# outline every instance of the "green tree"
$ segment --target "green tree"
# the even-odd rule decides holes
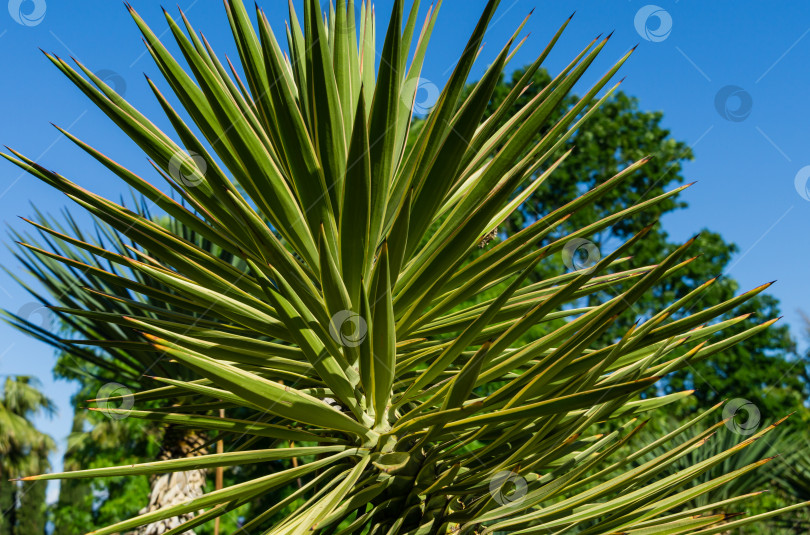
[[[0,504],[3,508],[0,515],[0,535],[39,535],[44,533],[45,486],[8,480],[23,476],[32,470],[43,472],[49,469],[48,456],[56,447],[51,437],[37,430],[29,419],[40,412],[52,415],[55,411],[54,403],[40,391],[36,379],[26,376],[7,377],[0,392]]]
[[[48,516],[48,511],[46,499],[47,491],[46,485],[36,484],[38,482],[22,482],[19,487],[19,509],[16,516],[17,518],[16,533],[20,535],[45,535]]]
[[[70,535],[83,535],[86,529],[92,529],[95,525],[93,518],[93,494],[92,483],[82,480],[61,481],[57,503],[53,505],[52,514],[55,533]],[[76,448],[73,443],[74,436],[84,434],[85,410],[74,414],[70,435],[68,439],[68,447],[63,457],[63,464],[66,469],[76,469],[79,465],[80,460],[86,450],[85,448]]]

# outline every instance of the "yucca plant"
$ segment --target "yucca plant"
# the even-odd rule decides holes
[[[418,128],[410,129],[420,73],[441,1],[432,6],[417,36],[418,1],[406,18],[404,1],[396,0],[378,59],[373,7],[364,3],[358,23],[352,1],[340,0],[325,18],[316,0],[306,0],[301,23],[290,5],[286,52],[278,42],[263,12],[257,8],[257,30],[241,0],[232,0],[225,5],[241,61],[241,71],[223,63],[183,16],[185,31],[167,14],[166,19],[191,73],[182,67],[129,5],[151,55],[194,126],[172,107],[153,81],[147,81],[172,124],[179,142],[160,130],[82,64],[75,68],[54,54],[46,56],[151,158],[182,203],[67,132],[63,133],[175,221],[239,259],[239,267],[164,225],[93,193],[13,150],[4,157],[56,188],[137,245],[133,258],[43,226],[57,239],[172,289],[162,293],[118,272],[30,246],[35,253],[107,279],[117,286],[164,302],[158,308],[130,298],[135,314],[96,309],[95,319],[129,328],[149,343],[155,362],[171,361],[194,373],[195,380],[161,377],[166,386],[139,392],[129,416],[234,436],[225,453],[32,477],[27,480],[150,474],[264,463],[268,474],[95,531],[105,535],[189,513],[201,513],[168,534],[185,532],[270,492],[293,487],[292,493],[248,520],[242,532],[407,534],[448,532],[719,533],[777,514],[732,519],[715,508],[684,508],[679,506],[758,467],[762,460],[694,486],[688,484],[769,431],[772,426],[709,458],[661,479],[660,472],[709,439],[712,427],[636,467],[636,456],[616,455],[638,438],[636,416],[690,395],[640,396],[666,374],[717,353],[769,326],[775,319],[741,333],[732,331],[741,318],[711,322],[766,287],[672,321],[670,316],[697,305],[710,280],[605,346],[594,344],[618,316],[631,314],[634,301],[689,262],[690,241],[654,266],[633,266],[628,258],[646,230],[591,264],[582,265],[575,251],[585,238],[680,192],[683,188],[646,200],[560,238],[554,232],[570,214],[612,190],[647,161],[643,159],[510,237],[487,245],[499,223],[551,175],[565,155],[558,150],[619,84],[597,97],[630,54],[625,54],[557,123],[548,118],[604,48],[608,39],[590,42],[546,88],[511,117],[506,114],[523,90],[519,83],[490,118],[480,119],[506,64],[520,46],[519,27],[468,94],[463,90],[499,1],[490,0],[436,104]],[[526,279],[540,261],[558,263],[560,275],[529,284]],[[568,24],[567,20],[524,75],[530,80]],[[639,455],[669,442],[671,433],[640,447]],[[217,416],[215,410],[237,408],[248,416],[237,419]],[[583,297],[607,294],[597,306],[579,306]],[[275,461],[296,458],[297,466],[277,471]],[[546,334],[528,341],[524,335],[539,324]],[[164,401],[165,409],[138,408],[145,401]],[[131,350],[130,340],[110,340],[108,346]],[[273,439],[272,448],[252,449],[263,438]],[[714,414],[710,408],[679,431]],[[174,407],[178,395],[196,402]],[[475,299],[491,289],[499,292],[491,299]],[[739,499],[723,503],[735,513]]]

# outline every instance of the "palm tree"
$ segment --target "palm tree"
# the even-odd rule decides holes
[[[23,492],[30,490],[17,482],[8,482],[12,478],[17,478],[32,471],[43,472],[49,468],[48,456],[56,447],[51,437],[37,430],[30,420],[32,416],[42,412],[52,414],[56,411],[53,402],[38,390],[39,385],[36,379],[28,376],[8,376],[0,393],[0,502],[3,508],[0,518],[0,533],[12,535],[36,535],[29,531],[19,531],[18,520],[20,503]],[[44,533],[44,524],[40,524],[41,533]],[[45,504],[34,504],[39,508]]]
[[[571,214],[603,195],[619,192],[623,181],[648,160],[644,158],[522,230],[492,243],[492,232],[541,184],[553,182],[554,167],[567,156],[558,150],[616,88],[597,98],[631,52],[626,54],[556,123],[548,119],[608,43],[594,39],[547,87],[512,116],[509,110],[524,88],[519,83],[489,119],[481,119],[506,64],[519,46],[519,27],[468,94],[463,91],[499,1],[489,1],[450,78],[423,124],[411,130],[421,68],[441,2],[432,7],[417,32],[418,0],[406,17],[404,0],[397,0],[378,56],[373,6],[362,5],[358,32],[353,1],[339,0],[326,19],[317,0],[306,0],[301,25],[291,4],[285,51],[260,8],[252,21],[241,0],[225,2],[242,67],[229,71],[187,19],[165,18],[189,68],[183,68],[135,11],[128,7],[169,87],[194,125],[149,81],[182,145],[157,127],[82,64],[75,68],[53,54],[46,56],[147,153],[182,203],[65,131],[67,136],[173,219],[240,261],[238,267],[166,225],[98,196],[13,150],[4,157],[64,193],[139,246],[134,258],[44,225],[42,231],[108,263],[103,269],[26,244],[34,253],[81,271],[86,269],[136,294],[159,297],[162,307],[128,300],[134,311],[62,309],[70,317],[94,317],[140,333],[142,349],[193,374],[193,380],[167,373],[158,380],[166,386],[136,393],[137,409],[97,409],[226,436],[228,452],[29,477],[24,480],[164,474],[226,466],[261,465],[261,476],[94,531],[106,535],[204,510],[167,534],[182,533],[280,489],[284,497],[248,519],[243,531],[301,535],[310,531],[378,534],[489,533],[720,533],[806,505],[802,503],[745,518],[680,506],[762,465],[765,459],[693,486],[688,485],[775,428],[771,425],[706,460],[659,479],[661,471],[701,445],[712,427],[635,468],[617,452],[640,437],[636,416],[688,397],[691,392],[639,397],[664,375],[706,358],[767,328],[775,319],[737,333],[741,318],[714,321],[763,290],[766,285],[707,309],[679,315],[697,304],[711,280],[632,326],[621,338],[607,343],[596,342],[618,317],[633,315],[633,303],[688,263],[691,240],[653,265],[637,266],[628,257],[647,233],[645,229],[612,251],[593,251],[586,238],[677,194],[682,188],[636,204],[561,237],[552,234]],[[558,264],[560,274],[531,284],[526,279],[540,261]],[[566,21],[525,74],[530,80],[566,27]],[[173,291],[158,293],[138,277],[152,278]],[[129,338],[106,342],[115,351],[133,348]],[[658,437],[647,447],[670,445],[672,434]],[[716,408],[705,408],[700,417],[716,416]],[[139,276],[121,276],[121,266]],[[191,401],[177,406],[179,394]]]

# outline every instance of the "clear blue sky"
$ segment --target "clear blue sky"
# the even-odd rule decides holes
[[[810,81],[810,8],[809,2],[697,1],[656,0],[658,9],[638,0],[593,1],[503,0],[489,32],[475,77],[479,76],[523,17],[534,7],[538,8],[524,30],[532,35],[510,65],[515,69],[531,61],[573,9],[578,12],[546,66],[555,73],[598,33],[616,32],[585,83],[592,82],[633,45],[642,43],[620,74],[627,77],[622,90],[639,97],[642,109],[662,111],[674,137],[693,146],[697,160],[685,166],[686,179],[700,182],[683,195],[691,208],[665,218],[664,225],[674,239],[684,240],[706,226],[741,247],[728,272],[746,289],[777,278],[771,292],[781,300],[783,312],[797,339],[801,334],[798,308],[810,309],[810,287],[807,283],[810,218],[810,203],[797,192],[795,177],[810,161],[807,133],[810,104],[806,91]],[[0,140],[96,192],[117,199],[124,191],[121,183],[55,131],[49,121],[66,128],[144,176],[153,176],[143,155],[42,56],[37,47],[65,56],[73,55],[95,71],[116,72],[116,83],[125,82],[125,96],[161,126],[168,126],[143,79],[142,72],[158,80],[160,75],[144,48],[137,30],[121,3],[109,0],[55,1],[10,0],[12,13],[20,3],[24,14],[44,5],[44,14],[29,26],[19,24],[5,8],[0,13]],[[52,378],[53,353],[4,325],[0,325],[0,374],[36,375],[59,407],[58,418],[37,421],[61,446],[53,462],[58,469],[71,417],[69,398],[76,386]],[[447,79],[485,1],[481,0],[445,0],[422,76],[441,87]],[[0,163],[0,212],[3,223],[23,228],[16,216],[32,216],[31,202],[44,212],[57,213],[69,200],[7,163]],[[221,2],[210,0],[179,0],[198,31],[203,31],[218,53],[236,57]],[[31,300],[6,274],[0,274],[0,306],[17,311]],[[157,2],[133,0],[133,6],[159,34],[167,28]],[[279,35],[283,35],[287,0],[260,0]],[[377,1],[378,27],[384,27],[392,4],[391,0]],[[0,250],[0,263],[19,271],[7,249]],[[174,1],[165,6],[175,14]]]

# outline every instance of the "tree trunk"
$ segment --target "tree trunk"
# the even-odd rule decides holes
[[[205,470],[192,470],[191,471],[163,474],[152,477],[149,504],[139,512],[142,514],[154,511],[179,504],[203,495],[205,483]],[[158,460],[164,460],[205,455],[205,450],[198,450],[205,442],[205,437],[190,431],[171,426],[166,428],[163,440],[163,447]],[[156,522],[139,528],[134,534],[138,535],[160,535],[171,529],[175,528],[194,517],[196,513],[188,513]],[[182,535],[194,535],[194,531],[188,530]]]

